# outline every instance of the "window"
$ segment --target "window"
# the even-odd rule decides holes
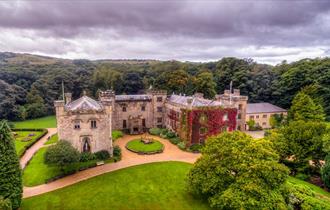
[[[122,109],[123,112],[126,112],[126,106],[123,106]]]
[[[145,111],[145,106],[142,106],[141,109],[141,111]]]
[[[253,120],[254,118],[254,116],[252,114],[250,117],[250,120]]]
[[[263,118],[267,118],[267,115],[265,114],[264,113]]]
[[[157,125],[157,128],[162,128],[162,125]]]
[[[91,128],[97,128],[96,120],[92,120],[91,123]]]
[[[123,120],[123,128],[127,128],[127,125],[126,120]]]
[[[241,110],[242,110],[242,104],[239,104],[238,109]]]
[[[160,117],[161,118],[157,118],[157,123],[162,123],[162,118]]]
[[[162,102],[163,101],[162,97],[157,97],[157,102]]]
[[[239,124],[237,127],[237,130],[241,130],[241,126]]]
[[[146,127],[146,123],[145,119],[142,119],[142,126],[145,127]]]
[[[240,112],[237,116],[237,119],[241,119],[241,113]]]
[[[259,119],[259,115],[256,115],[256,119]]]
[[[162,107],[157,107],[157,112],[162,112]]]
[[[223,121],[227,121],[228,119],[228,114],[227,113],[223,115]]]
[[[262,125],[265,126],[266,126],[266,122],[263,122]]]
[[[75,129],[80,129],[80,121],[75,121],[74,128]]]
[[[200,135],[203,135],[207,133],[207,128],[203,127],[202,126],[199,130]]]

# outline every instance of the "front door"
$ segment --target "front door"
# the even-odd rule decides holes
[[[83,143],[82,147],[83,145],[82,151],[85,152],[91,152],[90,141],[91,140],[87,137],[84,137],[83,140],[82,144]]]

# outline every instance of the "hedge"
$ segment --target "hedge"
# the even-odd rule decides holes
[[[47,129],[35,128],[24,128],[18,129],[19,128],[15,129],[11,129],[12,132],[23,131],[36,131],[43,132],[37,136],[33,141],[29,141],[28,144],[27,143],[24,147],[24,151],[23,149],[18,155],[20,157],[21,157],[25,154],[26,150],[33,146],[35,142],[36,143],[38,141],[48,133],[48,130]]]

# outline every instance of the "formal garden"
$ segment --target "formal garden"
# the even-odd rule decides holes
[[[149,136],[145,135],[138,139],[135,139],[130,141],[126,144],[126,148],[131,151],[140,154],[155,154],[163,152],[164,148],[164,145],[160,142],[156,140]]]
[[[26,150],[29,148],[36,142],[45,135],[47,134],[47,130],[45,129],[13,129],[12,132],[14,139],[16,151],[19,157],[23,156]]]

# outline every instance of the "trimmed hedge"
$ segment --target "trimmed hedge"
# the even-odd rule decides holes
[[[25,154],[26,150],[30,148],[35,143],[38,141],[48,133],[48,130],[46,129],[34,128],[28,129],[30,128],[24,128],[20,129],[11,129],[12,132],[23,131],[36,131],[43,132],[37,136],[33,141],[29,141],[28,144],[27,143],[24,147],[24,150],[20,151],[18,154],[19,157],[21,157]]]
[[[151,128],[150,130],[149,128],[149,132],[151,135],[155,135],[159,136],[161,134],[162,130],[163,129],[157,128]]]

